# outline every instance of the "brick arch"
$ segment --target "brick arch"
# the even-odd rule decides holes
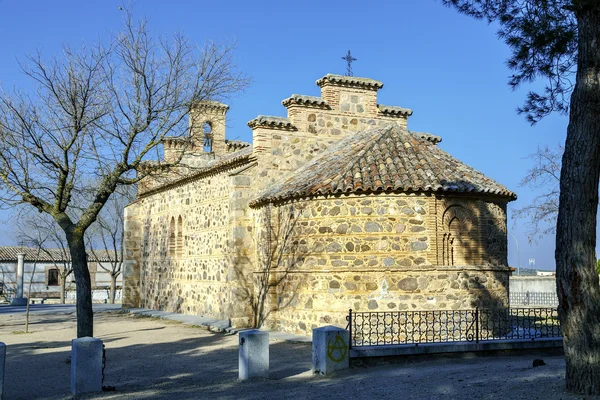
[[[444,228],[449,227],[451,222],[454,218],[458,218],[461,221],[469,221],[472,223],[477,219],[473,211],[467,208],[460,204],[450,204],[444,211],[442,216],[442,220]]]
[[[203,145],[203,151],[209,153],[213,152],[213,125],[214,125],[212,121],[208,119],[208,120],[203,121],[202,125]]]
[[[473,265],[478,261],[479,255],[479,241],[477,218],[474,212],[465,206],[458,204],[450,204],[444,211],[442,215],[442,225],[443,229],[442,242],[442,261],[444,265]]]

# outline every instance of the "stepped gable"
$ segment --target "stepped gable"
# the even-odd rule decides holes
[[[319,195],[364,192],[402,191],[403,192],[443,192],[470,193],[508,197],[510,202],[518,196],[503,186],[456,159],[435,145],[439,138],[428,134],[409,132],[405,127],[394,125],[372,129],[348,136],[332,146],[320,156],[301,168],[290,178],[269,188],[251,203],[252,206],[292,198],[302,198]]]

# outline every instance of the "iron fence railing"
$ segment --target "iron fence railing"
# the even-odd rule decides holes
[[[523,308],[481,309],[477,308],[470,310],[441,310],[419,311],[377,312],[354,312],[350,310],[347,318],[350,337],[350,347],[432,343],[465,342],[495,340],[550,338],[558,338],[562,337],[557,310],[552,308]]]

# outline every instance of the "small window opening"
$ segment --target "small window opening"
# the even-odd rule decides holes
[[[209,153],[213,152],[213,142],[212,127],[211,123],[207,121],[203,125],[203,151]]]
[[[47,282],[47,286],[58,286],[59,284],[59,271],[57,268],[53,268],[48,270]]]
[[[176,247],[177,247],[176,251],[178,256],[181,256],[183,253],[183,234],[182,229],[183,231],[182,222],[182,218],[183,217],[179,216],[177,224],[177,243]]]
[[[174,217],[172,217],[170,222],[169,231],[169,255],[174,257],[175,253],[176,246],[175,225],[175,221]]]

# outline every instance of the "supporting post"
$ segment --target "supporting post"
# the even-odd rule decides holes
[[[254,330],[244,331],[239,333],[239,380],[245,380],[255,377],[268,377],[269,373],[269,333],[254,329]]]
[[[102,370],[103,344],[100,339],[91,337],[84,337],[72,340],[71,367],[71,374],[70,378],[71,392],[76,395],[89,392],[102,392]]]
[[[480,308],[476,307],[475,312],[475,320],[476,326],[475,330],[476,334],[476,343],[479,343],[480,336],[479,327],[479,309]]]
[[[312,340],[312,360],[313,364],[312,369],[313,373],[318,373],[324,375],[328,375],[340,369],[345,369],[349,367],[349,331],[335,326],[327,326],[313,329]]]
[[[352,309],[349,309],[348,323],[349,339],[348,344],[349,342],[349,349],[352,349],[352,343],[353,339],[352,332]]]
[[[0,342],[0,400],[4,400],[4,386],[5,368],[6,350],[6,346],[4,343]]]
[[[16,286],[16,295],[11,302],[11,305],[16,306],[23,306],[27,305],[27,299],[23,297],[24,289],[24,258],[25,254],[20,252],[17,256],[17,263]]]

